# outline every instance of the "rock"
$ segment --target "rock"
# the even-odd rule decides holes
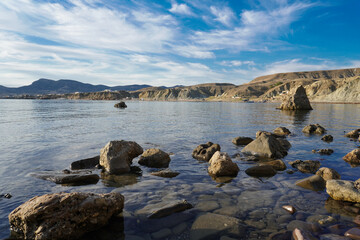
[[[306,92],[303,86],[301,85],[300,85],[289,93],[289,96],[286,97],[286,100],[285,98],[280,106],[281,111],[282,110],[312,110],[312,108],[310,104],[310,102],[306,94]]]
[[[279,232],[272,233],[268,236],[267,240],[287,240],[291,239],[292,235],[292,232],[290,231],[281,231]]]
[[[318,239],[314,237],[310,232],[311,231],[302,230],[304,229],[295,228],[292,233],[292,236],[294,240],[310,240],[315,239],[313,240]]]
[[[317,175],[312,175],[314,176],[307,177],[307,178],[296,181],[296,185],[301,187],[307,189],[314,191],[320,191],[324,190],[326,185],[326,181],[321,177]]]
[[[246,145],[253,141],[253,139],[249,137],[237,137],[233,139],[232,142],[233,144],[238,145]]]
[[[162,229],[158,231],[151,234],[152,238],[157,239],[163,239],[171,235],[172,235],[172,231],[170,229],[166,228]]]
[[[320,139],[326,142],[332,142],[333,140],[333,136],[331,135],[325,135]]]
[[[273,134],[280,135],[290,135],[291,133],[287,128],[283,127],[280,127],[276,128],[273,132],[275,133]]]
[[[290,205],[285,205],[281,207],[286,210],[288,212],[292,214],[294,214],[296,211],[295,207],[294,207]]]
[[[318,153],[322,155],[331,155],[334,151],[331,149],[322,149],[318,150],[311,150],[315,153]]]
[[[121,101],[121,102],[115,104],[114,107],[117,108],[127,108],[127,104],[126,106],[125,102]]]
[[[287,140],[279,139],[270,134],[267,134],[263,132],[253,141],[242,149],[242,152],[249,155],[253,155],[261,157],[270,158],[281,158],[287,155],[287,151],[289,147],[290,143]]]
[[[344,161],[354,164],[360,164],[360,149],[358,148],[356,149],[355,149],[344,156],[343,159]]]
[[[168,216],[174,213],[185,211],[185,210],[193,208],[193,206],[185,200],[184,200],[181,202],[177,203],[168,205],[156,210],[152,212],[152,214],[147,217],[151,219],[154,218],[160,218]]]
[[[345,137],[353,138],[357,138],[360,137],[360,129],[357,129],[353,130],[345,134]]]
[[[10,193],[5,193],[7,194],[0,194],[0,198],[5,198],[9,199],[13,197],[12,196]]]
[[[276,175],[277,172],[272,166],[268,165],[263,165],[261,166],[256,166],[248,168],[248,169],[244,172],[250,176],[255,177],[271,177],[275,175]]]
[[[354,240],[360,240],[360,228],[351,228],[351,229],[346,232],[345,232],[344,236],[348,237]]]
[[[95,156],[95,157],[79,160],[71,163],[71,167],[70,165],[71,170],[89,169],[97,168],[95,167],[99,164],[100,156]]]
[[[288,163],[294,168],[295,168],[304,173],[311,173],[315,174],[317,170],[318,170],[320,166],[320,162],[319,161],[309,160],[301,161],[303,160],[295,160]]]
[[[335,200],[354,202],[360,203],[360,190],[356,188],[355,189],[354,182],[350,181],[340,180],[330,180],[326,182],[326,190],[329,195]]]
[[[266,134],[264,135],[270,136],[270,135],[276,138],[281,139],[286,138],[286,136],[284,135],[279,135],[271,132],[265,131],[259,130],[261,131],[257,131],[256,134],[256,138],[257,138],[262,134]]]
[[[31,176],[41,179],[51,181],[57,184],[62,184],[75,186],[91,184],[95,184],[99,181],[100,177],[99,178],[98,174],[94,174],[90,171],[74,171],[64,170],[63,172],[55,171],[45,171],[34,173],[31,174]]]
[[[324,134],[326,132],[325,127],[324,129],[321,125],[317,124],[311,124],[306,126],[305,126],[302,131],[303,133],[310,134]]]
[[[212,176],[218,177],[225,176],[237,176],[239,169],[236,163],[232,162],[232,161],[228,154],[218,151],[214,153],[212,157],[209,161],[210,165],[208,168],[208,173]]]
[[[167,178],[172,178],[177,176],[181,173],[172,171],[169,169],[165,169],[160,171],[155,172],[151,172],[150,174],[155,176]]]
[[[326,215],[311,215],[313,216],[309,216],[306,220],[307,222],[320,224],[321,226],[325,226],[333,224],[337,222],[337,221],[334,217]]]
[[[100,160],[100,165],[108,172],[112,174],[117,174],[126,173],[130,172],[130,166],[132,163],[133,158],[138,156],[143,153],[142,147],[135,142],[122,140],[120,141],[110,141],[105,147],[101,149]]]
[[[161,168],[166,168],[168,167],[171,160],[169,154],[159,149],[151,148],[153,149],[147,149],[141,156],[138,162],[141,165],[148,166],[146,167]]]
[[[335,234],[324,234],[320,236],[320,240],[351,240],[351,238],[343,236],[342,236]]]
[[[11,230],[26,239],[75,239],[80,237],[87,232],[93,231],[107,224],[110,218],[122,212],[124,205],[124,197],[118,193],[100,194],[75,192],[73,193],[57,193],[34,197],[18,207],[9,214],[9,219]]]
[[[195,207],[195,209],[201,211],[206,212],[210,212],[219,208],[219,205],[217,201],[202,201],[198,203]]]
[[[359,179],[354,182],[354,186],[355,188],[360,190],[360,179]]]
[[[267,162],[264,162],[260,163],[260,166],[268,165],[272,166],[275,170],[279,171],[283,171],[287,169],[286,164],[281,160],[280,159],[276,160]]]
[[[324,167],[321,168],[316,172],[316,176],[317,175],[321,177],[326,181],[333,179],[340,179],[341,177],[339,173],[335,170],[330,168]]]
[[[220,145],[212,143],[213,142],[207,142],[209,143],[199,145],[193,150],[192,157],[198,160],[207,161],[209,161],[215,152],[220,151]]]
[[[353,220],[354,223],[360,226],[360,215],[357,215]]]
[[[310,223],[308,223],[304,221],[296,220],[294,220],[289,223],[288,222],[287,229],[287,230],[292,231],[294,231],[296,228],[311,232],[313,229],[313,225]]]

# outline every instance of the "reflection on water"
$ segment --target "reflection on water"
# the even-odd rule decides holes
[[[109,174],[105,172],[101,172],[101,178],[104,185],[104,186],[109,187],[113,187],[117,188],[135,184],[139,181],[141,176],[137,175],[139,174],[130,173],[126,174],[118,175]]]

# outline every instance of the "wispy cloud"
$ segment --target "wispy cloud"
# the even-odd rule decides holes
[[[168,10],[171,12],[175,14],[189,15],[193,15],[193,13],[188,5],[183,3],[181,4],[179,4],[174,1],[173,1],[170,9]]]
[[[228,7],[226,7],[220,8],[215,6],[211,6],[210,9],[211,13],[215,16],[215,20],[219,22],[228,27],[232,25],[232,21],[234,20],[235,16],[234,12]]]

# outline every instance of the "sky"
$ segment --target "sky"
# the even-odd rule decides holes
[[[156,86],[190,85],[213,82],[232,83],[238,85],[245,83],[259,76],[282,72],[323,70],[360,67],[360,0],[186,0],[61,0],[0,0],[0,86],[17,87],[27,85],[40,78],[56,79],[71,79],[93,84],[103,84],[111,86],[137,84],[147,84]]]

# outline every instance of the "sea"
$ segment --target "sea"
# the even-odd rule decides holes
[[[240,227],[237,231],[220,230],[203,233],[210,238],[225,236],[241,239],[264,239],[272,234],[291,229],[301,222],[311,223],[320,218],[332,217],[331,224],[322,226],[319,231],[313,233],[318,236],[334,231],[328,225],[336,225],[343,226],[338,230],[340,235],[353,226],[354,213],[344,210],[338,202],[331,199],[325,190],[316,192],[296,186],[294,182],[312,175],[296,171],[287,162],[297,160],[319,160],[322,167],[334,168],[340,175],[342,179],[355,181],[360,178],[360,167],[350,165],[341,158],[359,146],[359,142],[345,137],[343,133],[360,128],[360,104],[313,104],[314,111],[292,112],[277,110],[278,103],[202,102],[127,101],[127,109],[114,108],[115,101],[60,100],[15,100],[5,99],[0,101],[0,194],[11,193],[11,199],[0,197],[0,240],[10,237],[9,213],[23,203],[35,196],[51,193],[66,192],[89,192],[100,193],[119,192],[125,196],[125,205],[123,214],[116,220],[112,220],[109,225],[92,233],[89,238],[100,239],[182,239],[197,238],[193,233],[195,226],[201,224],[199,216],[225,216],[237,219]],[[180,173],[176,178],[162,178],[149,174],[159,169],[140,166],[136,157],[132,163],[142,169],[142,175],[127,174],[122,176],[105,177],[99,170],[94,170],[102,177],[97,184],[81,186],[67,186],[36,178],[31,174],[42,171],[59,171],[69,168],[70,164],[74,161],[99,155],[101,149],[111,140],[124,140],[137,142],[143,149],[158,148],[170,154],[171,160],[169,168]],[[256,178],[248,176],[245,172],[247,168],[255,166],[258,162],[246,161],[241,153],[243,146],[237,146],[232,143],[232,139],[239,136],[254,137],[258,130],[271,131],[278,127],[287,127],[292,133],[287,138],[292,146],[283,160],[287,166],[287,170],[278,172],[275,176],[268,178]],[[207,171],[208,163],[192,158],[192,152],[199,144],[210,142],[220,144],[222,152],[226,152],[239,167],[240,171],[237,177],[222,180],[212,178]],[[150,220],[146,217],[151,211],[164,205],[178,202],[185,199],[193,205],[192,209],[161,219]],[[307,125],[317,123],[324,127],[334,138],[333,142],[328,143],[321,140],[321,135],[304,135],[301,130]],[[332,148],[335,152],[330,155],[319,155],[311,150]],[[297,211],[294,215],[283,210],[282,205],[293,205]]]

